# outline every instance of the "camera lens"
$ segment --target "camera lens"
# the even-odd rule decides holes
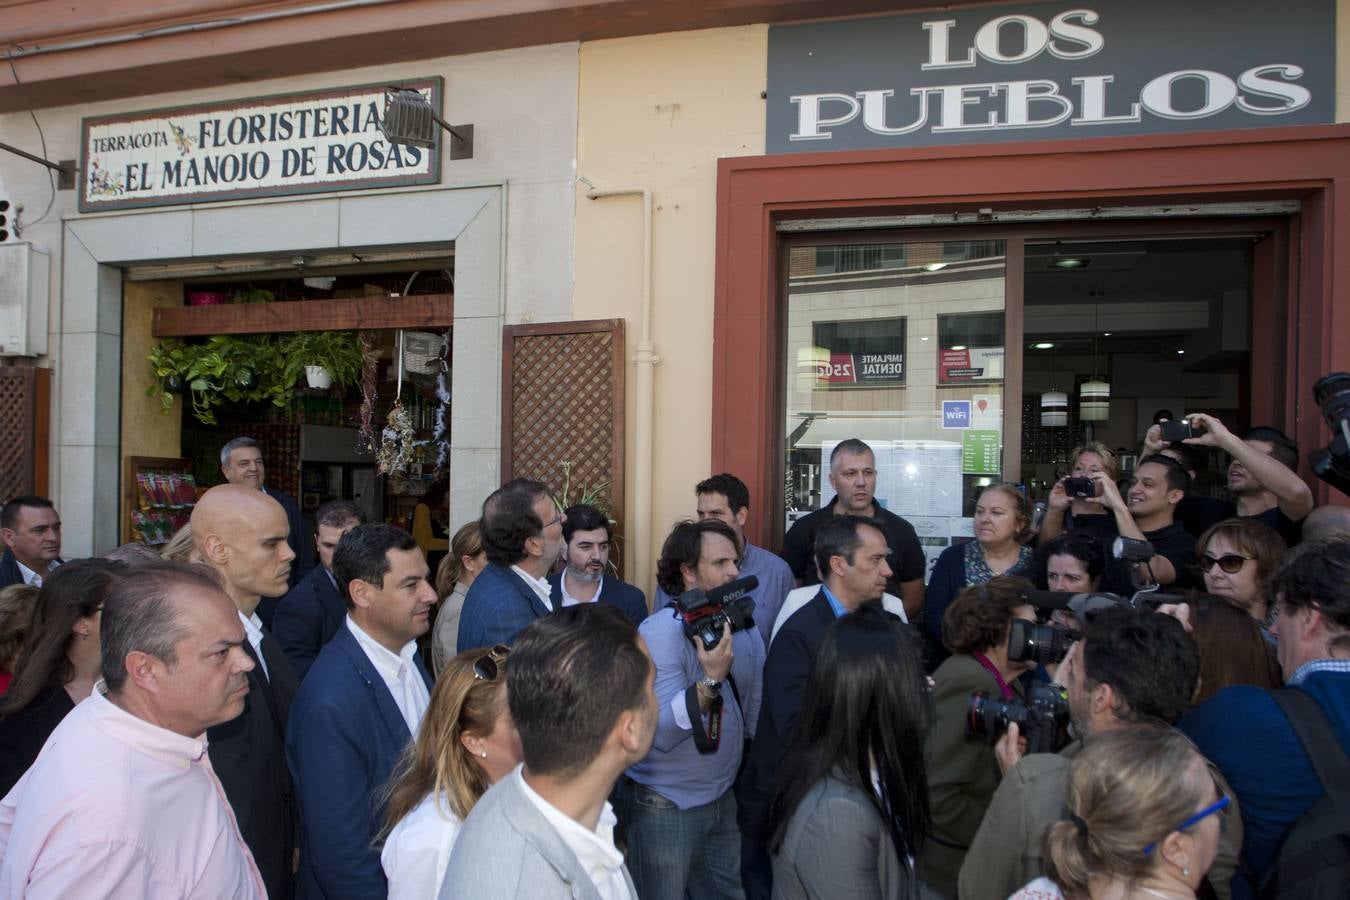
[[[1317,381],[1313,387],[1314,399],[1321,408],[1323,415],[1333,432],[1338,430],[1340,421],[1350,415],[1350,374],[1338,372],[1326,375]]]

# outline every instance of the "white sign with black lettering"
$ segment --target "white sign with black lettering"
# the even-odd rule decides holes
[[[385,85],[340,88],[320,93],[293,94],[226,103],[90,118],[83,120],[81,212],[110,209],[439,182],[440,149],[390,144],[381,130]],[[443,89],[440,77],[400,84],[421,91],[439,114]]]

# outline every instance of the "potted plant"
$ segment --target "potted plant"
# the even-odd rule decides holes
[[[356,333],[348,331],[297,332],[283,339],[281,355],[290,362],[291,367],[304,370],[310,387],[325,389],[333,385],[350,386],[359,382],[363,360],[362,353]]]
[[[214,408],[224,401],[247,402],[267,400],[283,406],[297,375],[279,390],[276,383],[284,373],[274,341],[267,335],[215,335],[202,342],[188,343],[175,339],[166,339],[153,348],[148,358],[156,381],[147,391],[147,395],[160,397],[164,412],[172,408],[174,393],[185,393],[190,399],[194,415],[205,424],[215,424]]]

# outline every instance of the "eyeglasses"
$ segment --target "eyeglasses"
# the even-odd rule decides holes
[[[1253,559],[1253,557],[1236,554],[1227,554],[1217,557],[1205,553],[1201,555],[1198,564],[1202,572],[1208,572],[1216,563],[1224,573],[1231,574],[1236,574],[1246,561]]]
[[[497,644],[476,660],[473,665],[473,671],[475,679],[492,682],[497,679],[501,671],[500,665],[509,655],[511,647],[501,644]]]
[[[1198,823],[1209,816],[1218,813],[1226,811],[1231,803],[1231,798],[1221,790],[1218,790],[1220,796],[1218,800],[1187,818],[1173,830],[1178,832],[1182,832]],[[1157,841],[1145,847],[1143,851],[1144,855],[1149,855],[1158,845]]]

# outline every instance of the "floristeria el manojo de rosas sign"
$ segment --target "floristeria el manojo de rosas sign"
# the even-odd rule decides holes
[[[79,203],[80,212],[315,192],[436,183],[440,175],[439,144],[431,149],[390,144],[380,127],[386,85],[378,84],[83,119],[80,171],[83,181]],[[399,86],[420,90],[439,114],[443,89],[440,77],[401,82]]]

